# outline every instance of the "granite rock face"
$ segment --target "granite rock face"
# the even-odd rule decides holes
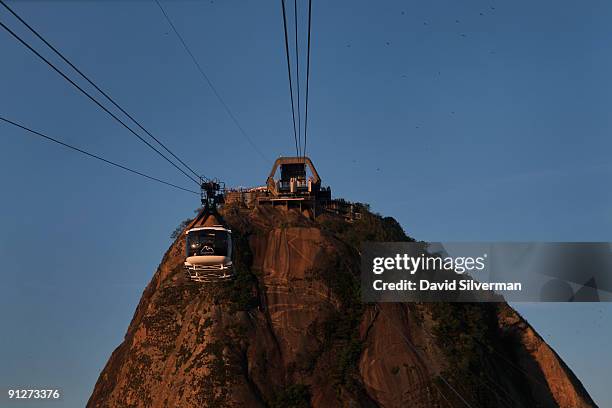
[[[544,341],[518,314],[505,304],[362,304],[359,295],[359,244],[365,240],[409,240],[394,219],[368,214],[353,224],[326,214],[313,220],[297,212],[258,208],[252,210],[229,208],[222,212],[236,240],[236,280],[227,283],[199,284],[188,281],[183,274],[184,244],[181,236],[172,244],[143,294],[124,339],[111,356],[96,384],[87,407],[322,407],[435,407],[464,406],[462,399],[477,407],[592,407],[596,406],[573,373]]]

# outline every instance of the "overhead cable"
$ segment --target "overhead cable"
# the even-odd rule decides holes
[[[96,159],[112,166],[117,167],[126,171],[171,187],[198,195],[200,194],[197,192],[157,178],[112,161],[69,144],[29,128],[25,126],[0,116],[0,121],[7,123],[52,142],[92,158]]]

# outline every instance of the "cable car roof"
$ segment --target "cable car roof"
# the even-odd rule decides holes
[[[186,233],[187,234],[191,232],[205,230],[214,230],[230,232],[231,234],[231,230],[224,227],[220,225],[213,225],[215,226],[198,227],[187,230]]]

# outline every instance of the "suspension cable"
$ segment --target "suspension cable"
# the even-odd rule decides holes
[[[159,0],[155,0],[159,8],[178,39],[187,53],[190,57],[199,72],[227,113],[237,127],[244,138],[248,141],[251,146],[265,162],[269,160],[267,158],[255,144],[254,142],[241,125],[232,111],[220,94],[188,46],[186,42],[161,4]]]
[[[303,152],[304,158],[306,157],[307,139],[308,112],[309,90],[310,64],[311,26],[312,4],[312,0],[309,0],[308,19],[308,29],[307,52],[307,61],[306,84],[305,107],[304,137],[304,141]]]
[[[4,24],[0,21],[0,26],[26,47],[55,71],[108,114],[140,140],[171,164],[182,173],[196,184],[200,185],[199,181],[188,174],[181,168],[172,161],[138,134],[124,122],[81,87],[72,80],[52,63],[33,48],[31,46]]]
[[[108,93],[103,90],[95,83],[66,57],[55,47],[50,43],[36,30],[30,25],[12,9],[6,4],[4,0],[0,0],[0,4],[3,6],[49,48],[73,69],[84,79],[105,97],[118,109],[137,125],[142,130],[154,140],[177,160],[193,174],[197,177],[201,176],[196,172],[174,153],[163,143],[145,128],[130,114],[113,99]]]
[[[0,116],[0,120],[21,129],[57,144],[87,156],[98,160],[126,171],[171,187],[198,195],[200,194],[197,192],[154,177],[104,158],[95,154],[91,153],[79,148],[66,143],[20,124]]]
[[[287,23],[285,5],[285,0],[281,0],[284,28],[284,33],[286,54],[288,71],[289,81],[289,85],[291,101],[292,114],[294,135],[296,154],[299,156],[298,140],[297,135],[295,116],[294,100],[293,95],[292,79],[291,70],[290,59],[288,34],[287,29]]]
[[[297,7],[297,0],[294,0],[294,11],[295,45],[296,69],[296,76],[297,98],[297,114],[298,122],[297,126],[298,142],[298,156],[302,155],[301,154],[301,124],[300,93],[300,85],[299,62],[299,57],[298,34]]]

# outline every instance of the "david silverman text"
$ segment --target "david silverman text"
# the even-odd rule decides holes
[[[398,282],[384,282],[381,280],[376,280],[372,283],[375,291],[414,291],[418,290],[425,291],[453,291],[457,290],[464,291],[522,291],[522,284],[519,282],[480,282],[469,279],[465,279],[456,281],[432,282],[424,279],[420,279],[418,289],[415,281],[401,280]]]

